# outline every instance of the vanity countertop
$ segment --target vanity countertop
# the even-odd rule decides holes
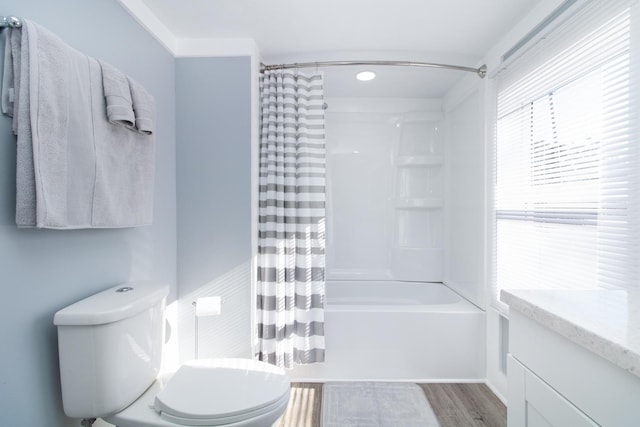
[[[502,290],[500,299],[509,305],[511,311],[515,311],[547,327],[576,344],[580,345],[632,374],[640,377],[640,290]]]

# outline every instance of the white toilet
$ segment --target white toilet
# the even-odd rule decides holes
[[[93,418],[101,418],[120,427],[163,426],[187,425],[192,426],[266,427],[273,425],[284,412],[289,401],[290,387],[289,377],[284,370],[266,363],[247,359],[206,359],[189,362],[179,368],[175,373],[158,376],[160,366],[164,331],[164,308],[169,286],[161,282],[143,281],[113,287],[62,309],[55,314],[54,323],[58,328],[61,383],[64,411],[69,417],[84,418],[83,425],[90,425]]]

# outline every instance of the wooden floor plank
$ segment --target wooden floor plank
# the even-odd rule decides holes
[[[426,395],[442,427],[506,427],[506,408],[485,384],[420,384]]]
[[[321,402],[322,396],[322,383],[291,383],[291,389],[290,400],[287,408],[277,427],[320,427]]]
[[[420,384],[431,405],[432,408],[442,427],[463,426],[473,426],[473,418],[463,407],[463,403],[458,396],[451,384]]]
[[[419,384],[430,403],[432,408],[442,427],[506,427],[506,408],[485,384],[465,384],[431,383],[429,384]],[[292,383],[290,402],[277,427],[321,427],[320,423],[323,383]]]

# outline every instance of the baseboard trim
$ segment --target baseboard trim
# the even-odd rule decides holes
[[[449,379],[445,378],[441,379],[426,379],[422,378],[412,379],[369,378],[320,378],[314,377],[312,378],[296,377],[291,379],[291,383],[315,383],[338,382],[400,382],[425,384],[432,383],[470,383],[487,384],[486,379],[480,379],[476,378],[470,379]],[[495,393],[494,388],[490,387],[489,388]]]
[[[508,407],[507,400],[492,384],[487,381],[484,382],[486,385],[506,407]]]

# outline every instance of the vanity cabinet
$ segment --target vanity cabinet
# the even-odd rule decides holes
[[[556,391],[539,377],[511,356],[508,356],[509,388],[508,426],[548,427],[557,426],[590,427],[598,425],[578,408]]]
[[[640,426],[640,377],[622,368],[558,333],[543,324],[516,311],[511,307],[509,319],[508,391],[508,427],[515,427],[585,427],[598,426],[625,427]],[[553,323],[554,316],[549,314],[548,319]]]

